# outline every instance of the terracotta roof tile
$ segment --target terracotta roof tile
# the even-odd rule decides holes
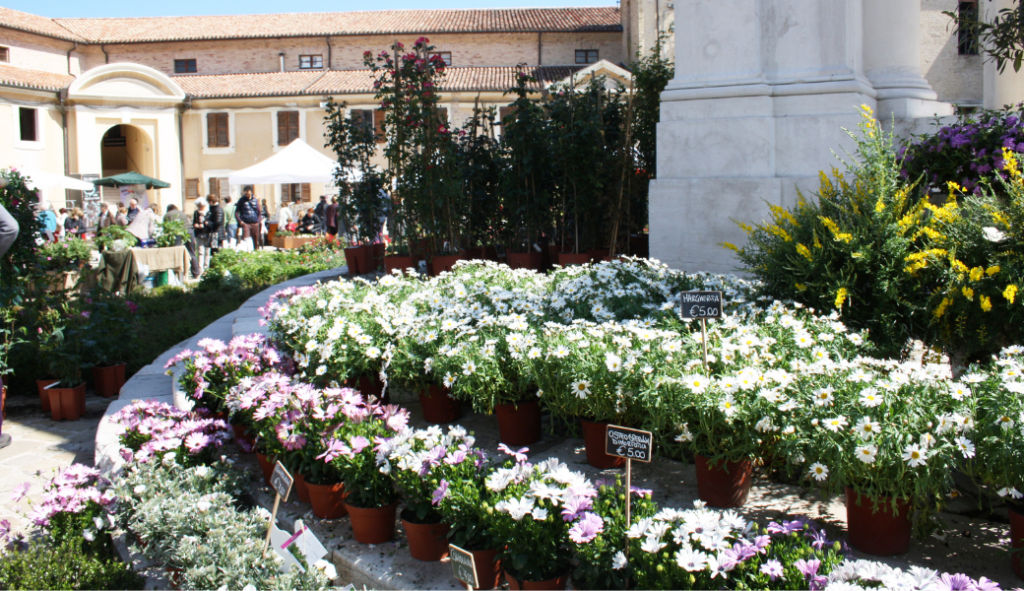
[[[0,26],[49,36],[72,41],[85,41],[85,39],[63,27],[52,19],[3,7],[0,7]]]
[[[614,6],[597,7],[445,10],[392,10],[353,12],[130,18],[92,18],[54,19],[54,23],[94,43],[124,43],[241,38],[258,38],[337,35],[468,33],[479,32],[605,32],[622,31],[619,9]]]
[[[199,99],[242,97],[318,95],[372,93],[373,79],[369,70],[345,70],[321,72],[283,72],[256,74],[239,74],[194,76],[177,76],[173,78],[189,96]],[[439,90],[451,92],[505,91],[514,85],[517,67],[453,67],[447,69],[447,75]],[[537,91],[583,68],[572,66],[531,67],[527,71],[538,79],[538,83],[533,85]]]
[[[55,91],[68,87],[73,81],[74,77],[67,75],[34,70],[29,70],[21,68],[0,64],[0,85],[11,86],[31,89]]]

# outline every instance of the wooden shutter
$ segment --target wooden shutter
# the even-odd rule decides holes
[[[186,199],[195,199],[199,197],[199,191],[200,179],[186,179]]]
[[[311,202],[311,188],[309,183],[301,183],[301,197],[303,202]]]
[[[218,185],[219,185],[217,194],[221,199],[221,203],[226,197],[230,196],[230,185],[228,177],[220,177]]]
[[[208,147],[230,147],[229,137],[228,120],[229,120],[228,113],[207,113],[208,127]]]
[[[278,111],[278,145],[285,146],[295,139],[299,137],[299,111]]]
[[[287,204],[291,203],[290,196],[289,184],[280,184],[280,199],[283,204]]]
[[[378,139],[378,143],[384,143],[385,141],[383,125],[385,117],[385,112],[381,109],[377,109],[373,111],[373,123]]]
[[[500,123],[504,125],[506,118],[512,116],[516,110],[516,106],[508,105],[510,106],[500,107],[499,112]]]
[[[211,177],[209,180],[209,189],[208,194],[220,195],[220,184],[221,178]]]

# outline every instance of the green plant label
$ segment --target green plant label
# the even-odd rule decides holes
[[[683,319],[690,318],[696,319],[707,318],[721,318],[723,311],[723,296],[721,291],[692,291],[688,292],[683,292],[680,296],[680,312]]]
[[[649,432],[612,425],[608,425],[606,432],[606,454],[649,463],[651,462],[653,450],[653,434]]]
[[[271,486],[280,496],[282,501],[286,502],[294,479],[280,461],[277,461],[271,479]]]
[[[476,575],[475,560],[472,553],[454,545],[450,545],[450,558],[454,576],[458,580],[474,588],[478,587],[479,583]]]

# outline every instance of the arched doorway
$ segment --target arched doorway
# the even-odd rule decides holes
[[[148,134],[140,128],[132,125],[119,124],[111,126],[104,134],[101,141],[101,176],[106,177],[126,172],[133,171],[149,176],[155,176],[153,144]],[[120,201],[120,190],[115,187],[103,187],[103,200],[116,206]]]

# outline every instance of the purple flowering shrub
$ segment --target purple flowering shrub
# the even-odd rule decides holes
[[[74,464],[59,472],[45,485],[41,503],[33,505],[29,517],[33,524],[47,534],[56,545],[81,540],[84,548],[89,552],[108,551],[111,543],[108,532],[116,525],[117,498],[111,484],[97,469],[80,464]],[[20,502],[29,489],[29,483],[23,483],[15,488],[13,499]]]
[[[567,465],[553,458],[535,465],[528,462],[524,449],[516,452],[505,447],[501,450],[511,455],[513,460],[491,472],[485,480],[485,487],[499,494],[493,515],[487,526],[506,546],[498,552],[505,572],[521,581],[540,581],[558,577],[567,573],[572,555],[570,541],[581,543],[594,537],[604,529],[604,519],[594,511],[593,503],[598,494],[597,488],[581,473],[571,471]]]
[[[327,451],[329,437],[347,420],[361,420],[369,412],[361,395],[350,388],[335,388],[319,389],[274,371],[261,376],[244,378],[228,394],[226,404],[235,422],[251,425],[250,431],[256,436],[256,449],[261,453],[277,457],[292,471],[301,473],[313,484],[336,483],[342,479],[335,467],[317,458]]]
[[[192,413],[180,410],[170,405],[152,400],[139,400],[121,410],[112,417],[122,447],[120,451],[121,457],[127,462],[147,463],[153,460],[170,461],[167,454],[172,454],[175,462],[187,467],[210,464],[214,461],[217,450],[225,443],[231,440],[231,432],[225,420],[213,418],[204,408]]]
[[[1024,124],[1022,120],[1024,103],[1011,110],[997,111],[988,110],[968,115],[961,115],[956,124],[942,127],[937,133],[915,136],[913,141],[901,149],[900,155],[904,157],[902,177],[912,180],[922,177],[921,185],[922,189],[939,188],[944,192],[948,182],[958,183],[968,191],[980,195],[982,185],[987,184],[998,188],[998,183],[992,182],[998,174],[1006,178],[1002,151],[1004,147],[1016,152],[1024,152]]]
[[[475,438],[461,426],[449,426],[446,433],[436,425],[426,429],[416,430],[406,429],[388,441],[381,450],[387,455],[383,469],[391,472],[402,495],[406,508],[403,512],[403,519],[416,523],[440,523],[443,518],[438,508],[447,495],[450,483],[466,476],[472,479],[487,457],[482,451],[474,448]]]
[[[195,402],[196,408],[204,408],[216,414],[226,412],[225,398],[231,388],[239,384],[243,378],[257,376],[272,369],[284,371],[282,358],[275,347],[269,344],[263,334],[239,335],[227,343],[213,339],[201,339],[198,344],[200,351],[184,350],[167,362],[165,369],[184,362],[184,370],[179,379],[179,384],[188,397]]]
[[[621,478],[617,475],[614,481],[600,480],[596,483],[598,493],[593,502],[593,511],[600,516],[603,525],[600,529],[593,527],[584,531],[586,524],[581,526],[577,536],[570,530],[570,538],[574,546],[574,551],[578,559],[573,570],[573,585],[580,589],[627,589],[627,578],[632,577],[632,569],[627,567],[624,549],[627,541],[626,534],[625,496]],[[651,500],[651,491],[632,487],[631,492],[631,522],[653,517],[658,511],[657,505]]]
[[[396,405],[382,405],[378,403],[369,403],[360,395],[358,401],[340,409],[346,418],[333,433],[322,434],[325,451],[316,457],[337,470],[348,491],[347,503],[357,507],[370,508],[386,506],[398,498],[387,455],[389,441],[408,427],[409,411]]]

